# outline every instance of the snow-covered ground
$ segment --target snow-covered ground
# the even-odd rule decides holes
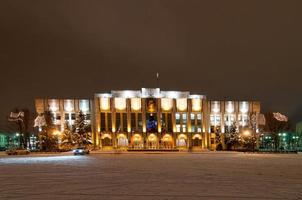
[[[62,199],[66,200],[71,199],[142,199],[146,200],[163,199],[278,199],[302,199],[302,155],[292,154],[287,155],[275,154],[215,153],[214,152],[197,154],[184,153],[178,154],[173,153],[159,154],[95,154],[88,156],[56,155],[43,155],[11,157],[5,156],[0,157],[0,199],[48,199],[55,200]]]

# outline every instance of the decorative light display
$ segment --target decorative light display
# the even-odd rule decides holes
[[[133,111],[137,111],[141,110],[141,99],[139,98],[131,98],[131,108]]]
[[[177,109],[180,111],[186,111],[187,109],[187,99],[185,98],[181,98],[176,100]]]
[[[201,103],[202,105],[201,99],[197,98],[193,98],[195,99],[192,99],[192,110],[195,111],[201,111]]]
[[[162,110],[166,111],[170,111],[173,107],[173,99],[167,98],[162,98],[161,101],[161,106]]]

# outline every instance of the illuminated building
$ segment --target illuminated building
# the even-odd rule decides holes
[[[195,150],[210,149],[215,149],[217,135],[225,133],[233,124],[237,124],[239,130],[249,126],[252,114],[257,117],[260,113],[260,103],[252,101],[213,101],[207,100],[205,95],[193,95],[189,92],[175,91],[162,91],[158,88],[153,89],[143,88],[140,90],[133,90],[111,91],[111,93],[99,93],[95,95],[93,100],[68,100],[36,99],[36,106],[37,113],[42,113],[47,109],[53,112],[55,121],[61,129],[66,121],[72,125],[74,119],[77,113],[81,111],[89,115],[89,119],[92,125],[93,133],[93,143],[95,148],[104,149],[126,149],[130,150],[149,149],[164,150],[175,149],[186,150],[191,149]]]

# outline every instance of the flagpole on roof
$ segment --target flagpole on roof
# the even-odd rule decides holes
[[[156,75],[156,87],[159,88],[159,72],[157,72]]]

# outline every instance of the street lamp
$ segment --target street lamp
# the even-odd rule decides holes
[[[245,130],[243,133],[244,136],[250,136],[251,134],[249,130]]]

